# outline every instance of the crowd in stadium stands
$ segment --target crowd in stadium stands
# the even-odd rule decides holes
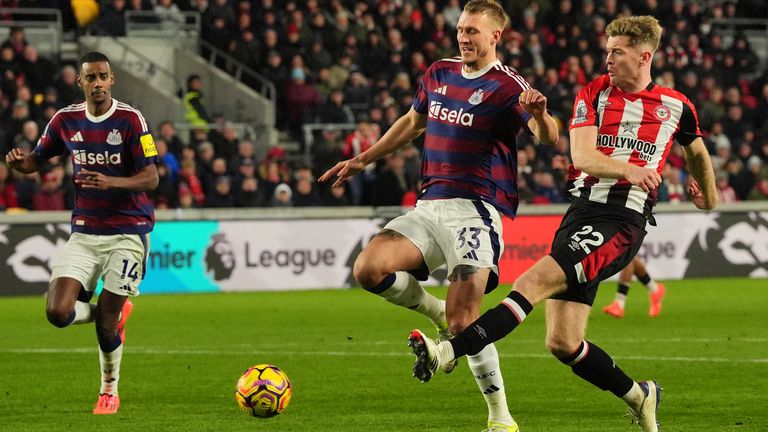
[[[281,147],[272,147],[262,158],[255,155],[253,142],[238,139],[235,129],[206,106],[198,77],[191,76],[187,84],[188,121],[219,122],[221,129],[200,127],[187,142],[180,139],[171,121],[154,125],[162,183],[153,195],[157,208],[382,205],[411,205],[416,201],[420,167],[420,143],[414,143],[372,166],[343,187],[332,190],[314,179],[336,162],[366,150],[409,108],[421,77],[432,61],[457,54],[454,26],[462,10],[460,0],[309,0],[303,1],[155,0],[114,0],[103,6],[97,25],[120,36],[125,33],[125,10],[149,10],[173,20],[180,10],[201,12],[204,39],[272,81],[278,89],[278,128],[300,139],[302,123],[354,123],[355,130],[326,129],[318,133],[310,149],[312,159],[299,164],[289,163]],[[768,200],[768,74],[745,36],[737,33],[728,44],[712,22],[719,18],[766,17],[760,1],[689,1],[547,0],[503,2],[513,21],[503,34],[498,57],[505,64],[515,67],[530,83],[548,97],[550,111],[562,123],[562,136],[555,147],[540,146],[526,135],[520,138],[518,156],[520,201],[527,203],[555,203],[567,201],[565,180],[570,162],[567,125],[576,91],[602,71],[605,24],[623,14],[650,14],[659,18],[666,32],[653,64],[656,83],[679,90],[696,105],[703,134],[713,156],[721,202]],[[33,148],[43,128],[56,110],[81,98],[72,65],[59,65],[39,56],[20,29],[13,29],[0,50],[0,152],[15,147]],[[40,210],[71,209],[73,190],[66,161],[54,161],[42,174],[21,175],[0,164],[0,206]],[[664,170],[660,198],[664,202],[685,202],[687,175],[680,145],[675,144]]]

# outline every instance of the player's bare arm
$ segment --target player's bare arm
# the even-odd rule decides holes
[[[596,177],[626,179],[633,185],[637,186],[647,192],[656,189],[661,183],[661,177],[655,170],[641,167],[613,159],[596,149],[597,135],[597,126],[587,126],[572,129],[570,133],[571,147],[571,154],[575,168]]]
[[[695,180],[690,186],[688,191],[691,200],[697,208],[705,210],[711,210],[715,208],[718,203],[718,197],[715,184],[714,169],[706,147],[702,139],[698,137],[689,145],[684,147],[685,155],[688,169]]]
[[[427,121],[426,116],[420,114],[411,108],[408,113],[400,117],[384,135],[369,149],[358,156],[338,163],[323,174],[317,181],[324,182],[336,177],[332,187],[338,187],[349,178],[359,173],[369,164],[374,162],[384,156],[397,150],[425,132]]]
[[[547,98],[537,90],[533,89],[527,89],[520,94],[519,103],[524,110],[532,115],[527,124],[529,128],[540,141],[545,144],[552,145],[557,142],[559,135],[558,127],[556,122],[547,111]]]
[[[35,154],[31,152],[25,154],[20,148],[12,148],[6,155],[6,164],[11,168],[17,171],[27,174],[35,172],[39,169],[35,158]]]
[[[129,177],[121,177],[107,176],[102,173],[82,168],[75,180],[76,184],[86,189],[108,190],[109,189],[123,189],[138,192],[154,190],[157,186],[159,182],[159,178],[156,165],[150,164],[139,171],[136,175]]]

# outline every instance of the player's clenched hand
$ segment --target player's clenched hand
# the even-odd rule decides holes
[[[697,208],[702,209],[707,209],[704,195],[701,190],[699,185],[695,180],[691,180],[691,182],[688,188],[688,193],[691,201]]]
[[[25,157],[25,153],[21,149],[17,148],[13,148],[7,153],[5,158],[6,164],[10,167],[14,169],[18,169],[24,161]]]
[[[632,165],[630,165],[629,173],[626,178],[630,183],[643,189],[643,191],[648,192],[657,188],[661,183],[661,177],[655,170]]]
[[[363,171],[366,165],[356,157],[338,163],[327,171],[318,179],[320,182],[324,182],[336,177],[336,179],[332,186],[333,187],[338,187],[349,178]]]
[[[529,113],[535,118],[539,118],[546,112],[547,98],[537,90],[530,88],[532,89],[527,89],[522,92],[519,97],[519,103],[524,110]]]
[[[107,176],[99,172],[87,170],[88,169],[81,168],[77,176],[74,181],[78,185],[87,189],[91,189],[106,190],[113,187],[113,177]]]

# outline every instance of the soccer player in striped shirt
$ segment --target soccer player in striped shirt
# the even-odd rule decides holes
[[[414,210],[391,221],[368,244],[358,257],[354,266],[354,275],[363,288],[395,304],[424,314],[436,325],[440,336],[445,339],[462,330],[478,317],[483,295],[498,285],[498,260],[503,250],[501,213],[514,218],[518,206],[516,134],[521,130],[532,133],[545,143],[554,143],[559,135],[556,123],[546,110],[546,98],[527,84],[522,77],[496,59],[496,46],[509,17],[494,0],[471,0],[466,5],[456,27],[461,57],[438,60],[428,68],[417,92],[411,110],[397,121],[377,143],[357,157],[339,163],[323,174],[319,181],[335,179],[334,186],[359,173],[370,163],[401,148],[421,134],[425,133],[420,194]],[[497,351],[492,344],[468,357],[469,365],[488,406],[487,430],[516,432],[519,428],[508,410]],[[450,283],[446,302],[439,300],[418,284],[443,264],[447,265]],[[448,373],[456,364],[452,363],[442,369]]]
[[[58,111],[50,121],[33,151],[27,154],[15,148],[5,156],[8,165],[23,173],[37,172],[53,156],[70,154],[73,163],[76,194],[72,216],[71,235],[62,253],[54,264],[47,296],[46,315],[52,325],[59,327],[95,321],[102,381],[94,414],[115,414],[119,408],[118,385],[126,322],[133,306],[128,297],[138,295],[138,286],[144,275],[149,243],[149,234],[154,224],[154,210],[145,192],[157,187],[159,179],[155,164],[157,154],[152,137],[142,114],[130,106],[111,98],[114,77],[107,56],[92,51],[80,59],[77,81],[85,96],[85,102],[68,106]],[[89,302],[99,280],[103,279],[103,289],[95,305]]]
[[[569,175],[570,192],[574,199],[555,235],[551,251],[517,279],[510,294],[497,306],[487,312],[450,341],[435,343],[417,329],[410,334],[410,341],[419,364],[431,376],[439,368],[464,355],[471,355],[514,330],[539,303],[547,299],[547,346],[550,352],[579,376],[602,390],[607,390],[625,401],[633,417],[644,432],[658,432],[656,417],[661,389],[655,381],[635,381],[622,371],[608,354],[585,338],[586,324],[599,282],[623,268],[633,259],[642,243],[647,222],[656,223],[651,215],[666,158],[675,139],[684,147],[689,172],[695,180],[688,190],[692,202],[700,209],[711,210],[718,204],[713,168],[699,130],[695,109],[687,98],[678,92],[655,85],[651,77],[651,63],[660,41],[662,29],[657,20],[650,16],[621,17],[607,26],[606,64],[608,73],[587,84],[577,95],[570,132],[573,163]]]

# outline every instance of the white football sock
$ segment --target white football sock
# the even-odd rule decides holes
[[[646,284],[645,285],[647,289],[648,289],[650,293],[655,293],[658,289],[658,287],[656,283],[653,279],[650,279],[648,283]]]
[[[86,303],[87,302],[76,301],[74,309],[75,313],[75,317],[72,324],[78,324],[87,323],[91,322],[95,320],[95,316],[96,304]]]
[[[118,386],[120,371],[120,366],[123,349],[123,345],[122,344],[111,352],[106,353],[99,348],[99,358],[100,362],[102,379],[101,383],[100,394],[118,395]]]
[[[483,395],[488,406],[488,421],[506,424],[511,424],[513,420],[508,408],[506,398],[503,379],[500,369],[498,353],[494,344],[489,344],[484,349],[474,356],[467,356],[468,364]]]
[[[636,382],[634,382],[632,387],[621,399],[625,401],[627,405],[636,410],[640,408],[646,396],[645,392],[640,385]]]
[[[402,271],[395,272],[395,281],[391,286],[379,294],[383,298],[392,303],[401,306],[414,310],[428,317],[433,323],[437,325],[445,322],[445,311],[444,301],[437,298],[423,289],[419,283],[410,273]]]
[[[620,293],[616,293],[614,301],[620,305],[623,309],[625,307],[625,303],[627,298],[627,295]]]

